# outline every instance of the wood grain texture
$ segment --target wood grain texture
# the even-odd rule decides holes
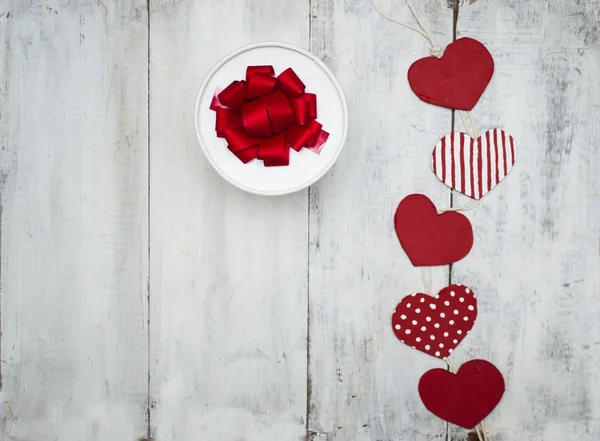
[[[450,205],[450,192],[430,170],[431,149],[451,128],[451,111],[424,104],[412,94],[405,76],[411,62],[428,54],[427,42],[415,33],[382,20],[364,0],[151,0],[149,18],[146,0],[6,0],[0,4],[0,441],[211,441],[393,441],[467,440],[467,431],[447,426],[425,410],[417,394],[418,378],[427,370],[444,364],[396,341],[390,325],[391,312],[404,295],[423,290],[420,269],[413,268],[394,235],[392,217],[398,202],[409,193],[424,192],[441,208]],[[480,131],[498,126],[514,136],[519,150],[515,169],[468,215],[475,228],[475,244],[469,256],[452,267],[433,268],[433,293],[451,281],[469,285],[478,296],[479,319],[452,357],[456,365],[477,357],[494,362],[505,375],[508,391],[496,411],[486,421],[494,440],[595,441],[600,438],[600,314],[600,185],[598,180],[600,123],[600,0],[562,2],[493,0],[462,7],[457,34],[481,40],[495,56],[496,74],[473,113]],[[197,89],[213,64],[236,47],[263,40],[279,40],[309,48],[332,68],[347,95],[351,121],[348,143],[335,168],[308,192],[277,198],[250,197],[224,182],[204,159],[194,133],[193,112]],[[441,47],[452,40],[452,0],[429,0],[413,3]],[[413,21],[403,2],[377,0],[382,10],[405,22]],[[455,193],[453,204],[464,205],[467,199]]]
[[[145,1],[32,1],[10,0],[0,3],[0,186],[1,240],[2,376],[0,438],[4,441],[97,441],[134,440],[146,435],[147,371],[146,289],[147,279],[147,35]]]
[[[212,0],[199,2],[156,0],[151,3],[151,214],[151,394],[157,405],[151,413],[153,435],[157,441],[186,441],[209,440],[230,441],[303,440],[305,435],[306,392],[307,262],[307,191],[289,196],[268,198],[248,195],[236,189],[219,177],[203,156],[194,131],[194,106],[197,93],[206,74],[219,59],[238,47],[257,41],[277,40],[308,47],[308,0],[274,0],[254,1]]]
[[[475,244],[469,256],[453,267],[452,280],[470,285],[478,296],[480,314],[474,329],[453,357],[457,364],[472,358],[484,358],[496,364],[505,376],[507,392],[496,411],[486,421],[489,429],[507,429],[494,435],[494,440],[535,440],[556,441],[570,439],[592,441],[600,438],[599,308],[600,292],[600,183],[598,179],[600,124],[600,24],[598,19],[599,1],[534,2],[502,1],[483,2],[461,9],[458,34],[477,38],[489,48],[495,59],[497,72],[474,112],[480,131],[499,126],[513,135],[518,146],[516,167],[501,184],[482,199],[482,204],[470,215],[475,231]],[[451,440],[467,439],[463,431],[453,430]],[[467,200],[463,197],[457,197],[459,206]]]
[[[437,180],[429,168],[431,151],[440,137],[450,131],[451,111],[420,102],[409,88],[406,72],[413,61],[430,53],[427,41],[415,33],[381,19],[371,8],[368,1],[348,0],[342,2],[312,0],[311,50],[332,68],[347,95],[351,121],[347,146],[331,173],[310,190],[310,231],[309,342],[310,348],[309,439],[322,441],[429,440],[444,437],[445,424],[428,414],[419,400],[417,385],[420,375],[430,368],[444,366],[443,362],[411,349],[396,339],[391,328],[391,315],[398,302],[406,295],[423,291],[420,269],[413,267],[400,246],[393,229],[393,215],[400,200],[409,193],[424,192],[441,208],[450,206],[450,193]],[[452,10],[441,6],[439,2],[419,2],[418,12],[441,46],[452,40]],[[401,21],[413,22],[409,11],[403,2],[378,1],[379,8]],[[433,269],[435,292],[448,283],[448,267]]]

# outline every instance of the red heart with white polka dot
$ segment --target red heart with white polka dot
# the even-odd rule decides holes
[[[458,284],[448,286],[441,290],[435,297],[420,293],[405,297],[397,306],[392,317],[392,325],[396,337],[406,344],[430,355],[443,359],[449,356],[466,335],[473,327],[477,314],[477,301],[471,290],[463,285]]]

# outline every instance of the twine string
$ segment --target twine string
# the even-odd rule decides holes
[[[422,280],[424,288],[426,294],[430,294],[431,293],[432,285],[432,276],[431,269],[428,267],[421,267],[421,272]]]
[[[479,425],[481,429],[481,431],[483,435],[483,441],[489,441],[489,439],[487,435],[487,432],[485,426],[485,424],[482,420],[481,423]]]
[[[435,57],[441,58],[443,52],[440,46],[435,43],[431,34],[423,24],[410,0],[404,0],[410,10],[413,17],[418,25],[418,27],[410,24],[398,21],[382,12],[375,3],[375,0],[369,0],[374,10],[383,18],[389,21],[414,31],[427,39],[430,45],[430,54]],[[474,139],[478,139],[476,124],[470,112],[466,111],[458,111],[460,117],[467,133]]]
[[[430,45],[430,54],[440,59],[443,53],[441,48],[437,46],[431,34],[423,24],[410,0],[404,0],[410,10],[413,17],[418,25],[418,27],[398,21],[382,12],[375,3],[375,0],[370,0],[372,7],[380,16],[389,21],[414,31],[427,39]],[[464,111],[458,111],[460,117],[463,125],[468,135],[474,139],[478,138],[477,130],[475,121],[470,112]],[[475,201],[460,207],[452,207],[438,211],[441,213],[448,211],[470,211],[474,209],[479,205],[479,201]]]
[[[482,431],[480,427],[480,424],[479,424],[475,426],[475,430],[480,441],[487,441],[485,434],[486,433],[482,433]]]
[[[436,45],[431,34],[423,24],[410,0],[405,0],[406,3],[410,10],[413,17],[418,25],[418,27],[407,23],[400,22],[382,12],[376,5],[374,0],[369,0],[374,10],[383,18],[389,21],[414,31],[427,39],[430,45],[430,54],[437,58],[441,58],[443,51],[438,45]]]
[[[459,110],[458,113],[461,119],[464,128],[467,133],[471,138],[476,139],[478,138],[477,128],[473,117],[471,112]]]
[[[461,121],[467,133],[471,138],[476,139],[478,138],[478,134],[476,124],[471,112],[459,110],[458,113],[461,119]]]
[[[452,373],[456,374],[458,370],[456,366],[452,361],[450,358],[445,358],[444,360],[447,364],[449,368]]]
[[[471,211],[478,207],[480,205],[481,201],[482,200],[475,200],[477,201],[472,201],[462,206],[450,207],[439,210],[438,211],[439,215],[445,212],[466,212]]]

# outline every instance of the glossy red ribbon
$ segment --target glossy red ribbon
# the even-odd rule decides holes
[[[227,141],[229,150],[245,163],[255,159],[262,160],[265,166],[289,166],[290,147],[299,152],[304,147],[319,153],[329,135],[317,120],[317,98],[315,94],[305,92],[305,85],[290,67],[276,77],[272,66],[247,66],[245,80],[233,82],[213,98],[210,108],[216,112],[216,134]]]

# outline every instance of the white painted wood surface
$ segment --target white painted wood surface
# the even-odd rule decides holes
[[[478,296],[480,316],[470,335],[454,358],[459,363],[478,356],[494,362],[505,375],[507,392],[497,411],[487,420],[489,429],[509,429],[496,435],[495,440],[535,440],[556,441],[568,439],[596,440],[600,438],[600,323],[598,319],[600,295],[600,184],[597,171],[600,167],[600,81],[600,1],[581,1],[548,3],[505,0],[501,2],[480,2],[462,11],[458,24],[459,35],[470,35],[485,43],[495,57],[496,71],[490,86],[473,112],[481,130],[498,126],[510,131],[518,144],[517,162],[512,175],[482,200],[482,204],[469,216],[474,226],[475,242],[472,252],[453,268],[452,280],[470,285]],[[461,197],[457,204],[463,204],[467,198]]]
[[[2,324],[1,369],[2,377],[0,435],[2,441],[136,440],[146,435],[147,371],[147,291],[148,267],[147,212],[147,23],[145,1],[36,1],[4,0],[0,5],[0,149],[1,275],[0,285]]]
[[[466,439],[467,431],[450,428],[425,410],[415,390],[421,373],[443,364],[399,343],[390,329],[390,313],[403,295],[422,290],[420,271],[412,267],[395,238],[391,215],[405,194],[424,191],[440,208],[450,205],[450,191],[430,172],[429,155],[436,142],[451,129],[451,112],[420,102],[409,89],[405,74],[411,62],[428,53],[426,40],[377,16],[365,0],[150,0],[150,12],[146,0],[7,0],[0,5],[0,265],[1,348],[0,441],[198,441],[348,441]],[[598,183],[600,119],[600,1],[532,2],[482,0],[461,8],[457,34],[479,38],[495,56],[496,75],[474,112],[480,130],[499,126],[515,136],[520,150],[514,171],[468,215],[475,227],[475,245],[469,256],[451,268],[434,268],[434,292],[452,280],[470,285],[479,297],[479,321],[452,357],[457,364],[478,356],[496,363],[507,379],[506,397],[486,423],[495,440],[597,440],[600,436],[599,347],[600,187]],[[308,192],[270,199],[245,195],[220,179],[202,156],[193,131],[193,104],[203,77],[217,60],[242,44],[277,39],[310,49],[334,70],[349,100],[351,126],[347,148],[330,174]],[[453,14],[444,0],[413,2],[441,46],[452,40]],[[378,0],[383,10],[407,22],[411,16],[402,1]],[[455,195],[452,202],[462,206],[467,198]]]
[[[150,110],[151,188],[151,395],[157,406],[152,411],[152,433],[156,440],[192,441],[199,440],[301,440],[305,436],[307,376],[306,359],[308,234],[307,191],[290,196],[269,198],[245,194],[224,181],[208,164],[196,139],[193,112],[197,93],[204,77],[219,59],[239,46],[258,41],[279,40],[306,47],[308,40],[308,2],[304,0],[277,0],[251,1],[214,0],[198,2],[152,1],[150,30],[151,102]]]
[[[310,190],[310,275],[309,298],[310,348],[309,433],[321,434],[325,441],[430,440],[445,433],[444,423],[423,410],[416,387],[421,374],[432,367],[443,367],[443,363],[416,351],[398,341],[391,330],[391,314],[404,295],[423,290],[420,270],[413,267],[398,243],[393,226],[393,214],[402,197],[415,192],[425,193],[441,208],[450,205],[450,194],[430,170],[430,156],[437,139],[451,129],[451,111],[422,103],[411,91],[406,78],[408,68],[413,61],[430,53],[427,41],[417,34],[385,21],[371,9],[369,2],[358,0],[339,2],[313,0],[311,49],[332,68],[347,95],[351,121],[347,148],[330,175]],[[452,40],[452,10],[435,5],[424,10],[421,17],[434,31],[434,36],[440,45]],[[399,2],[379,1],[380,8],[403,21],[411,21],[410,11]],[[433,269],[434,285],[441,289],[448,280],[448,267]]]

